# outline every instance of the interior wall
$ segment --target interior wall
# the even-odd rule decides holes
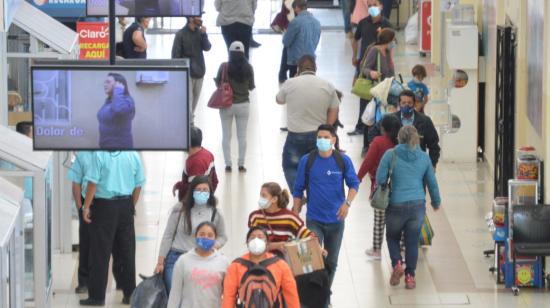
[[[482,33],[485,57],[485,79],[486,83],[485,104],[485,157],[490,169],[492,173],[494,169],[495,147],[495,127],[496,105],[496,45],[497,25],[499,22],[499,5],[500,0],[483,0],[482,7],[481,20],[481,29]],[[505,11],[501,10],[502,14]]]

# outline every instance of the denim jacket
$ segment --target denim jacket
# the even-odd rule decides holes
[[[291,21],[287,30],[283,37],[283,43],[287,50],[287,57],[288,55],[287,64],[290,65],[297,65],[299,58],[307,54],[315,56],[315,51],[320,40],[321,30],[320,23],[309,11],[303,11]]]

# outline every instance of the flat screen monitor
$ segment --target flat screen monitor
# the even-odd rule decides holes
[[[188,67],[148,66],[111,66],[41,65],[31,67],[32,85],[32,108],[34,127],[34,150],[188,150],[189,143]]]
[[[115,16],[130,16],[153,17],[172,17],[195,16],[200,16],[202,12],[202,0],[115,0]],[[104,16],[108,16],[108,0],[86,0],[86,10],[87,16],[94,16],[99,17]]]

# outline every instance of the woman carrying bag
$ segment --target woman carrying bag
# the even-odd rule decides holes
[[[384,28],[379,32],[376,43],[368,48],[362,62],[361,73],[368,79],[372,81],[372,86],[385,79],[391,77],[395,77],[393,54],[392,50],[396,47],[395,38],[395,32],[388,28]],[[368,126],[366,126],[363,136],[364,137],[363,148],[364,154],[368,149]]]
[[[426,213],[426,202],[425,183],[430,194],[433,209],[437,211],[441,205],[441,200],[434,170],[429,156],[419,148],[419,134],[413,125],[402,127],[398,134],[398,145],[392,150],[386,151],[379,165],[376,176],[376,184],[387,183],[389,173],[391,181],[391,187],[389,199],[389,205],[386,210],[386,238],[392,264],[393,270],[390,280],[390,285],[395,286],[399,284],[402,277],[405,273],[405,283],[407,290],[416,288],[415,273],[418,257],[418,251],[420,232]],[[402,257],[399,243],[403,231],[405,236],[405,257],[406,269],[402,269]]]
[[[244,165],[247,145],[246,136],[250,105],[249,92],[255,89],[254,74],[252,67],[245,56],[245,46],[239,41],[234,41],[229,48],[229,62],[220,65],[215,81],[217,87],[220,87],[223,77],[224,72],[227,71],[227,78],[231,87],[233,95],[233,101],[231,107],[219,109],[222,127],[222,142],[224,157],[226,168],[226,172],[232,172],[231,145],[233,120],[235,117],[239,150],[238,165],[239,172],[247,172]]]

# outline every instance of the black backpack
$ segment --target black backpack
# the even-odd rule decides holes
[[[317,149],[315,149],[308,154],[308,158],[306,163],[305,172],[305,185],[307,196],[309,196],[309,179],[310,171],[314,162],[317,157],[318,153],[319,153]],[[333,154],[332,156],[335,160],[341,172],[343,177],[346,171],[346,166],[342,154],[337,150],[333,150]],[[342,181],[342,189],[345,193],[344,181]]]
[[[267,268],[268,266],[277,262],[282,259],[275,256],[257,264],[239,257],[235,261],[233,261],[245,266],[247,270],[241,279],[238,292],[237,307],[240,308],[282,308],[286,307],[281,290],[277,288],[275,279],[272,274]]]

